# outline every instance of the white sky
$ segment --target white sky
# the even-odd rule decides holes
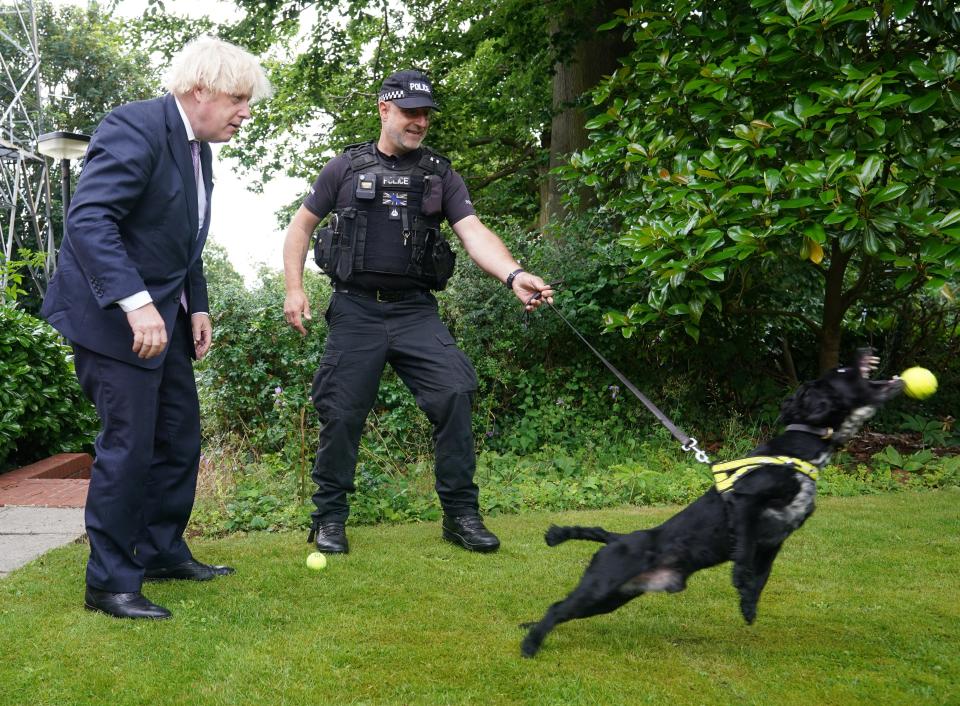
[[[237,162],[219,157],[220,145],[213,145],[215,188],[213,192],[210,239],[226,248],[232,265],[242,274],[249,285],[254,282],[257,269],[263,264],[274,269],[282,269],[282,246],[285,226],[278,226],[274,214],[281,207],[306,191],[308,183],[279,176],[266,184],[262,193],[258,194],[247,190],[237,171]],[[237,17],[238,11],[233,3],[216,0],[164,0],[165,9],[170,13],[192,17],[207,16],[218,23]],[[147,4],[145,0],[120,0],[116,13],[124,17],[141,15]],[[87,0],[52,0],[56,4],[67,4],[85,7]]]

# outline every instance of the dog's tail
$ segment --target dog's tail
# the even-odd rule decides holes
[[[600,527],[562,526],[551,525],[545,534],[545,541],[548,546],[554,546],[571,539],[595,541],[606,544],[618,539],[624,535],[607,531]]]

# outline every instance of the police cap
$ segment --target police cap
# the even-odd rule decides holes
[[[378,101],[391,101],[401,108],[417,108],[428,107],[434,109],[439,109],[433,98],[433,90],[431,81],[422,72],[414,70],[403,70],[390,75],[384,80],[378,97]]]

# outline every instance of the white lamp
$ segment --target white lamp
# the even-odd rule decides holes
[[[41,134],[37,139],[37,151],[44,155],[61,161],[61,177],[63,216],[63,232],[66,233],[66,225],[71,193],[71,183],[70,160],[82,158],[85,154],[91,138],[85,134],[62,131]]]

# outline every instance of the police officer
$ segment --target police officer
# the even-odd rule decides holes
[[[317,487],[310,540],[321,552],[345,553],[349,550],[345,527],[349,512],[346,494],[353,491],[357,452],[366,417],[375,402],[384,365],[390,363],[432,423],[435,446],[435,485],[443,510],[442,537],[471,551],[488,552],[497,550],[500,540],[484,526],[479,514],[478,489],[473,480],[476,462],[471,425],[471,407],[477,384],[474,368],[439,318],[434,291],[442,289],[453,270],[454,254],[440,232],[441,219],[447,219],[469,256],[486,272],[502,281],[531,311],[554,294],[541,278],[523,271],[501,240],[478,220],[464,182],[445,158],[422,145],[435,105],[431,81],[421,72],[408,70],[395,73],[384,80],[377,100],[382,129],[378,140],[351,146],[326,164],[289,226],[284,245],[286,296],[283,312],[288,323],[305,336],[304,319],[311,319],[311,307],[303,287],[303,269],[312,234],[325,217],[331,217],[318,233],[315,249],[316,261],[331,278],[334,292],[325,316],[329,328],[325,350],[313,382],[311,396],[322,424],[313,474]]]

